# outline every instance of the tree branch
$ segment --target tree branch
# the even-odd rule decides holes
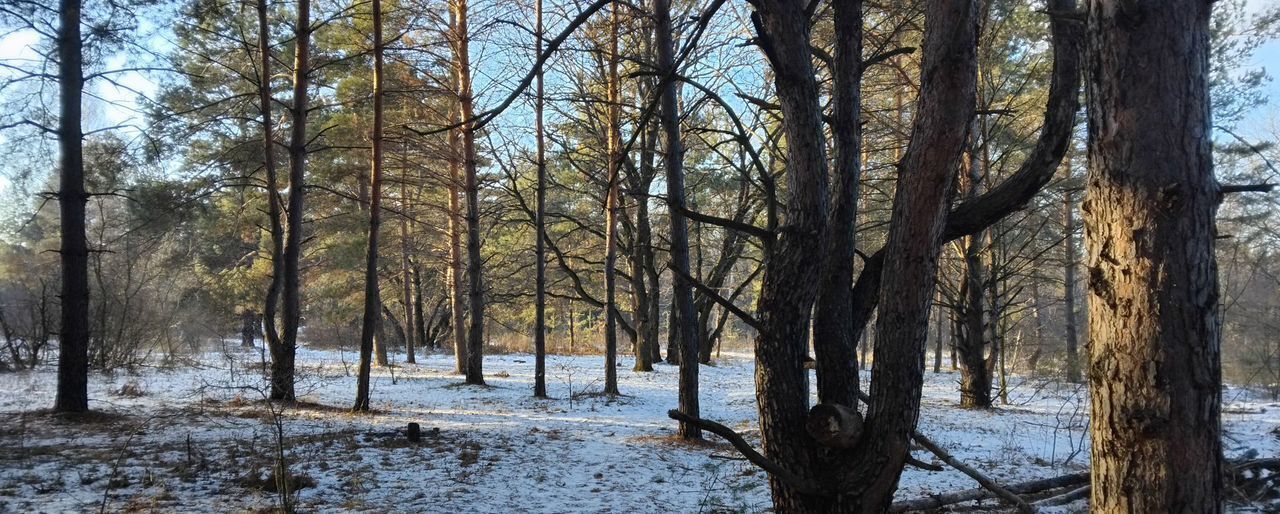
[[[716,434],[731,444],[749,461],[803,494],[820,494],[820,489],[817,484],[794,474],[777,463],[769,459],[754,449],[743,437],[724,425],[711,421],[687,415],[677,410],[673,409],[668,411],[668,416],[672,419],[696,426],[703,430]]]

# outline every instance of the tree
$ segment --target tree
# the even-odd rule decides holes
[[[383,57],[384,43],[382,33],[382,13],[381,0],[372,0],[373,46],[373,128],[371,142],[371,173],[368,236],[365,273],[364,306],[360,340],[360,358],[358,374],[356,399],[353,411],[368,411],[371,362],[375,336],[382,322],[378,269],[378,246],[381,217],[382,168],[383,160]],[[410,345],[412,334],[405,336],[406,345]]]
[[[540,398],[546,397],[546,262],[545,248],[546,228],[545,220],[547,176],[545,146],[544,106],[545,102],[544,72],[540,67],[537,71],[535,91],[535,115],[537,176],[536,180],[535,243],[535,318],[534,331],[535,367],[534,396]],[[535,0],[535,56],[542,53],[544,36],[543,17],[543,0]]]
[[[475,143],[476,120],[474,110],[469,47],[468,9],[467,0],[452,0],[454,56],[454,67],[460,120],[461,156],[463,160],[464,188],[466,198],[467,260],[469,323],[467,330],[465,381],[470,384],[484,384],[483,371],[483,355],[485,311],[483,272],[483,261],[481,253],[477,158]]]
[[[1092,465],[1091,509],[1096,512],[1222,512],[1222,489],[1218,289],[1214,221],[1221,194],[1213,172],[1209,86],[1209,23],[1212,4],[1204,1],[1134,2],[1091,0],[1088,25],[1089,97],[1089,170],[1083,211],[1086,234],[1089,304]]]
[[[617,381],[617,337],[618,311],[616,299],[616,270],[618,235],[618,217],[620,209],[620,171],[623,158],[621,144],[621,89],[619,71],[618,30],[621,19],[619,13],[621,6],[615,3],[610,7],[608,68],[607,77],[607,113],[606,138],[608,151],[607,158],[605,220],[605,246],[606,250],[604,266],[605,294],[605,371],[604,394],[619,395]]]
[[[61,328],[59,343],[58,384],[54,408],[58,412],[73,413],[88,411],[89,284],[88,269],[89,251],[85,230],[85,207],[89,198],[86,191],[83,155],[83,135],[81,125],[81,106],[84,77],[82,65],[81,0],[61,0],[59,4],[58,55],[59,111],[57,135],[60,152],[60,184],[58,194],[60,208],[62,285]]]
[[[653,6],[659,71],[661,75],[660,120],[666,143],[664,151],[667,176],[667,190],[670,220],[670,251],[673,269],[676,275],[673,279],[673,300],[676,305],[680,351],[679,408],[684,415],[697,418],[699,414],[698,387],[699,348],[698,333],[693,305],[687,224],[684,215],[685,210],[683,158],[675,77],[676,73],[670,0],[655,0]],[[685,439],[701,439],[701,431],[695,423],[681,422],[679,436]]]
[[[295,399],[294,385],[295,361],[298,331],[301,321],[301,278],[300,263],[304,238],[303,230],[306,183],[305,176],[308,138],[307,134],[308,92],[310,73],[310,42],[312,30],[310,15],[310,0],[298,0],[294,33],[295,49],[293,72],[293,98],[290,106],[291,124],[291,138],[289,143],[290,173],[287,215],[288,224],[283,252],[282,336],[279,348],[273,348],[272,356],[271,399],[291,401]]]

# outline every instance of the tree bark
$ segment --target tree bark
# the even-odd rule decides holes
[[[271,71],[272,58],[270,52],[270,26],[268,20],[268,0],[257,0],[259,65],[258,90],[263,142],[263,162],[266,178],[272,274],[264,302],[263,315],[264,334],[267,346],[273,357],[283,353],[281,334],[276,325],[284,272],[284,261],[283,257],[285,238],[284,218],[275,154],[275,146],[272,110]]]
[[[684,188],[683,148],[680,131],[677,92],[674,78],[676,74],[670,0],[654,0],[658,66],[662,75],[660,107],[660,120],[666,144],[664,153],[667,172],[667,191],[670,221],[670,253],[675,274],[673,278],[673,301],[678,314],[680,345],[679,409],[682,413],[695,418],[699,416],[698,351],[699,344],[693,307],[692,286],[687,279],[690,275],[689,247]],[[701,430],[693,424],[681,422],[678,435],[684,439],[701,439]]]
[[[408,216],[410,209],[405,183],[407,182],[407,172],[402,176],[401,197],[401,206],[405,215],[400,219],[401,245],[401,268],[403,313],[405,321],[405,329],[407,334],[405,352],[406,350],[405,363],[416,363],[416,346],[417,322],[413,300],[412,271],[410,260],[410,223]]]
[[[1223,485],[1220,428],[1220,321],[1214,223],[1220,190],[1213,173],[1209,90],[1209,40],[1211,1],[1191,0],[1157,2],[1091,0],[1088,19],[1089,167],[1086,198],[1083,207],[1087,249],[1092,457],[1091,509],[1095,512],[1222,512]]]
[[[284,251],[284,270],[282,308],[283,331],[280,352],[273,352],[273,366],[271,399],[291,401],[295,400],[294,385],[295,357],[298,331],[301,320],[301,290],[300,261],[302,252],[305,194],[305,172],[307,153],[307,141],[308,87],[310,71],[310,40],[312,29],[310,22],[310,0],[298,0],[295,34],[295,58],[293,74],[293,101],[291,107],[290,176],[288,206],[288,226]]]
[[[484,384],[483,369],[483,358],[485,310],[480,233],[480,217],[478,199],[477,155],[475,145],[475,121],[469,50],[468,6],[466,0],[453,0],[456,46],[456,73],[458,97],[462,124],[460,128],[463,150],[465,181],[466,207],[469,319],[467,334],[467,345],[465,381],[470,384]]]
[[[536,261],[535,294],[535,331],[534,336],[535,358],[535,373],[534,396],[538,398],[547,398],[546,383],[546,270],[545,239],[546,235],[545,218],[546,180],[544,107],[545,103],[544,78],[543,70],[539,68],[536,79],[535,102],[535,112],[537,167],[537,180],[535,226],[535,257]],[[543,15],[543,0],[536,0],[535,7],[536,26],[535,31],[535,56],[542,53],[544,36]]]
[[[455,373],[464,374],[467,368],[466,315],[466,307],[464,303],[465,290],[463,282],[462,232],[464,231],[464,219],[459,196],[462,183],[462,153],[460,128],[448,131],[448,142],[450,150],[448,190],[449,226],[449,268],[448,272],[452,337],[455,356]],[[452,118],[457,122],[456,111]]]
[[[360,355],[354,411],[368,411],[370,407],[370,384],[371,364],[375,335],[381,327],[382,317],[378,270],[378,246],[381,221],[381,194],[383,151],[383,52],[381,0],[371,0],[373,31],[373,116],[370,195],[364,295],[364,307],[361,330]],[[387,342],[381,341],[384,349]],[[406,337],[406,345],[411,344]]]
[[[857,359],[857,335],[853,325],[852,287],[855,253],[855,235],[861,167],[861,100],[862,0],[833,0],[835,48],[833,71],[833,99],[832,134],[834,142],[835,176],[832,206],[823,240],[827,246],[824,252],[823,274],[818,283],[818,298],[814,315],[813,338],[818,395],[820,402],[856,408],[859,385]]]
[[[86,231],[85,213],[88,196],[85,187],[81,106],[84,80],[82,63],[81,0],[60,0],[58,38],[59,125],[57,134],[60,153],[60,183],[58,192],[60,215],[60,254],[62,279],[61,298],[61,332],[59,338],[58,382],[54,410],[63,414],[88,411],[89,284],[88,271],[89,252]]]
[[[606,299],[604,307],[606,319],[605,330],[605,371],[604,394],[619,395],[617,380],[617,317],[616,289],[617,231],[619,206],[619,175],[622,157],[620,135],[621,112],[620,107],[620,89],[618,39],[618,26],[620,22],[620,6],[614,3],[610,8],[610,22],[607,85],[607,160],[606,226],[605,235],[606,250],[604,274]]]
[[[1064,192],[1063,207],[1063,214],[1065,223],[1064,253],[1064,307],[1066,318],[1066,380],[1071,383],[1080,383],[1081,379],[1078,346],[1078,327],[1076,275],[1076,269],[1079,259],[1077,247],[1074,192],[1069,190]]]

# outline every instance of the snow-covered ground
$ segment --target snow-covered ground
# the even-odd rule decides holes
[[[308,512],[762,512],[770,505],[763,472],[738,459],[734,449],[714,438],[706,445],[688,445],[672,439],[675,423],[664,414],[676,405],[677,369],[661,364],[653,373],[635,373],[626,362],[619,370],[621,398],[600,397],[603,358],[596,356],[553,356],[548,359],[549,401],[531,398],[533,359],[527,355],[486,356],[486,387],[462,385],[449,355],[426,355],[417,363],[375,370],[372,415],[348,414],[355,387],[353,354],[302,349],[298,358],[300,406],[276,411],[264,404],[259,353],[210,353],[186,365],[91,377],[91,408],[103,414],[78,422],[59,420],[42,411],[53,403],[55,368],[0,375],[0,512],[166,511],[218,512],[272,509],[279,501],[268,478],[276,460],[278,419],[291,474],[298,476],[297,509]],[[1013,482],[1059,475],[1088,468],[1087,399],[1084,388],[1047,380],[1015,379],[1007,404],[988,412],[957,409],[956,373],[927,373],[920,429],[960,459],[1000,480]],[[752,362],[737,354],[701,371],[703,415],[757,438]],[[1280,405],[1249,392],[1228,388],[1224,418],[1227,455],[1280,456]],[[909,467],[902,478],[898,499],[976,487],[971,479],[954,470],[931,472]],[[402,433],[409,422],[421,423],[425,437],[420,444],[409,443]],[[912,454],[928,462],[934,456],[918,448]]]

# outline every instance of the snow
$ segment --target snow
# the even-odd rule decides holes
[[[0,512],[77,512],[90,510],[239,511],[275,508],[280,498],[267,487],[277,449],[276,420],[280,420],[290,472],[307,482],[295,498],[297,509],[309,512],[762,512],[770,506],[764,473],[739,459],[733,448],[711,435],[709,444],[685,444],[672,438],[676,424],[664,414],[676,405],[677,368],[660,364],[653,373],[634,373],[625,362],[618,372],[623,398],[601,397],[602,356],[549,356],[547,366],[548,400],[532,399],[533,357],[528,355],[486,356],[486,387],[463,385],[450,355],[423,355],[417,363],[375,370],[372,393],[373,414],[350,415],[355,383],[353,354],[302,348],[298,357],[300,407],[267,407],[259,352],[208,353],[184,364],[90,377],[91,408],[103,414],[85,423],[60,420],[44,412],[52,402],[57,371],[52,366],[0,377]],[[1008,404],[989,411],[959,410],[956,373],[927,373],[919,429],[963,461],[1002,481],[1015,482],[1085,470],[1088,464],[1087,391],[1081,386],[1034,378],[1013,378]],[[724,423],[757,441],[752,361],[745,355],[731,355],[701,369],[703,417]],[[1224,442],[1228,455],[1280,456],[1280,405],[1248,390],[1225,389]],[[907,468],[897,499],[977,487],[971,479],[952,469],[936,472]],[[402,434],[409,421],[423,425],[423,443],[409,443]],[[1081,511],[1081,503],[1058,508],[1059,513]],[[928,451],[914,449],[917,459],[933,461]]]

